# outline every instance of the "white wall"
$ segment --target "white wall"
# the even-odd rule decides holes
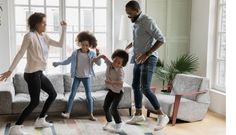
[[[3,11],[0,11],[1,17],[0,35],[0,73],[5,72],[8,68],[10,64],[10,55],[9,51],[10,53],[9,36],[9,27],[8,18],[9,20],[8,15],[8,2],[7,0],[3,0],[3,2],[1,6],[2,6]]]
[[[199,65],[199,70],[195,73],[196,75],[205,76],[211,79],[212,81],[213,74],[212,70],[214,54],[215,35],[216,23],[215,25],[216,17],[216,0],[192,0],[192,15],[191,24],[190,53],[195,54],[199,59],[200,64]],[[211,99],[210,110],[211,110],[220,114],[225,115],[226,115],[226,99],[225,101],[226,96],[225,94],[211,89],[210,94]]]
[[[125,42],[119,41],[119,37],[120,23],[121,17],[122,15],[126,15],[125,8],[126,3],[131,0],[113,0],[113,35],[114,33],[113,40],[113,52],[116,49],[126,49],[124,48],[128,45]],[[133,64],[128,63],[126,67],[124,68],[125,72],[125,82],[126,82],[131,85],[132,84],[133,72]],[[145,12],[145,8],[144,10],[145,5],[145,1],[143,0],[137,0],[140,4],[143,12]],[[130,56],[131,58],[131,55]]]

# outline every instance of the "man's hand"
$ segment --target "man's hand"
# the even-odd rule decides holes
[[[9,71],[2,73],[0,76],[0,81],[6,81],[8,79],[12,72],[10,71]]]
[[[147,60],[149,56],[148,55],[144,53],[145,54],[142,54],[138,55],[136,59],[135,60],[137,64],[142,64]]]

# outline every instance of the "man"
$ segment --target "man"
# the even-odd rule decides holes
[[[152,19],[142,13],[140,7],[139,3],[135,1],[129,1],[126,5],[126,12],[128,16],[134,24],[133,29],[133,43],[130,43],[126,48],[127,52],[132,46],[133,48],[134,55],[132,56],[131,63],[134,63],[133,75],[133,79],[132,86],[134,91],[134,95],[135,105],[136,111],[134,115],[131,119],[127,121],[127,124],[134,124],[138,122],[145,121],[145,117],[142,113],[142,98],[144,94],[150,102],[156,111],[158,115],[157,122],[157,127],[153,130],[159,130],[165,127],[169,121],[168,116],[161,111],[159,103],[155,95],[151,92],[150,88],[152,77],[153,72],[157,62],[158,54],[156,51],[165,41],[165,40],[161,32]],[[152,44],[155,38],[156,42]]]

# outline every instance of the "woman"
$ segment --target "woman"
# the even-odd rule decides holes
[[[46,62],[48,55],[49,50],[49,46],[59,47],[63,47],[64,38],[67,24],[63,20],[61,23],[62,29],[62,33],[59,42],[55,41],[50,38],[44,33],[46,29],[46,15],[42,13],[33,13],[28,19],[28,25],[30,30],[24,37],[23,42],[21,48],[15,57],[8,71],[0,75],[0,81],[6,80],[11,74],[26,51],[27,51],[27,61],[24,73],[24,78],[27,83],[28,87],[29,94],[31,99],[29,104],[24,110],[16,121],[15,126],[11,127],[10,131],[10,135],[21,135],[26,133],[22,129],[24,120],[25,120],[39,104],[40,90],[41,89],[49,95],[45,103],[40,115],[36,120],[35,125],[36,129],[37,128],[49,127],[53,125],[45,120],[46,116],[47,117],[46,113],[55,99],[57,94],[52,84],[49,80],[43,73],[46,68],[47,63]]]

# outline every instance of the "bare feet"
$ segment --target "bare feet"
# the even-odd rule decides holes
[[[68,119],[70,118],[70,113],[61,113],[61,116]]]
[[[90,113],[89,120],[93,121],[97,121],[97,118],[94,117],[92,113],[91,115]]]

